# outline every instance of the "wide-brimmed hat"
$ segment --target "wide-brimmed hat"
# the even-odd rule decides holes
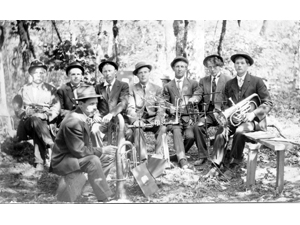
[[[98,67],[99,70],[102,74],[102,70],[104,66],[104,65],[109,64],[115,67],[116,70],[118,70],[118,64],[112,61],[109,61],[105,60],[101,62]]]
[[[71,63],[67,66],[66,71],[67,76],[68,74],[68,72],[73,68],[77,68],[81,70],[83,75],[84,73],[84,68],[83,67],[79,62],[75,61]]]
[[[182,61],[188,64],[189,64],[189,63],[188,59],[182,56],[179,56],[177,57],[172,61],[170,65],[171,65],[172,69],[173,68],[175,64],[179,61]]]
[[[235,63],[235,59],[238,57],[242,57],[248,59],[248,60],[250,64],[250,66],[254,63],[254,59],[253,61],[252,57],[250,57],[248,53],[244,52],[239,52],[231,56],[231,59],[233,63]]]
[[[207,66],[207,61],[211,58],[215,57],[219,58],[224,64],[224,61],[222,57],[216,54],[213,54],[208,56],[203,60],[203,64],[206,68]]]
[[[160,79],[163,80],[169,80],[170,82],[171,79],[169,75],[163,74]]]
[[[76,93],[77,91],[77,99],[74,100],[79,100],[93,98],[97,98],[101,96],[102,95],[98,95],[95,90],[94,86],[89,85],[85,85],[83,86],[79,86],[81,87],[77,88]]]
[[[35,68],[44,68],[47,72],[47,66],[42,62],[36,59],[35,60],[31,62],[30,67],[28,69],[29,74],[31,74],[31,71]]]
[[[135,65],[135,70],[133,72],[134,75],[137,75],[139,69],[144,68],[142,67],[146,67],[149,68],[150,72],[152,70],[152,66],[151,65],[144,62],[140,62]]]

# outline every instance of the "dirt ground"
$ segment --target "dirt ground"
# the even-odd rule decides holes
[[[182,171],[175,162],[174,168],[166,169],[164,174],[155,180],[159,190],[148,198],[144,196],[140,188],[132,176],[126,180],[125,187],[128,200],[133,203],[195,203],[254,202],[300,202],[300,157],[299,146],[285,153],[284,191],[280,194],[275,190],[276,176],[276,153],[271,151],[266,148],[260,150],[258,157],[258,164],[256,172],[256,183],[248,190],[245,185],[246,179],[246,166],[248,150],[244,150],[244,161],[242,166],[234,170],[231,170],[232,179],[228,180],[222,176],[217,179],[204,179],[203,175],[207,173],[209,169],[210,163],[207,163],[188,172]],[[1,146],[0,157],[0,203],[58,203],[55,195],[60,177],[46,171],[41,174],[36,172],[33,166],[33,160],[32,147],[29,143],[22,146],[15,146],[11,139],[5,139]],[[292,120],[289,124],[276,119],[277,126],[281,127],[286,138],[298,141],[300,137],[300,131],[299,126],[294,124]],[[92,191],[91,186],[87,182],[82,195],[77,201],[77,203],[92,203],[97,201]],[[108,182],[114,193],[116,190],[116,170],[114,167],[109,173]],[[188,155],[188,159],[191,164],[197,159],[197,150],[194,144]],[[154,135],[149,133],[147,136],[148,141],[147,148],[151,155],[153,152],[153,141]],[[174,153],[172,139],[172,135],[169,133],[170,154]]]

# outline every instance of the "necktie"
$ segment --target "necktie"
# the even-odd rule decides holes
[[[212,84],[212,103],[214,106],[214,102],[216,87],[216,77],[213,77]]]
[[[108,84],[107,87],[107,99],[109,99],[109,97],[111,90],[110,91],[111,84]]]
[[[243,79],[242,78],[238,78],[238,86],[241,88],[243,84]]]
[[[146,85],[141,86],[143,87],[143,92],[145,97],[146,90],[145,92],[146,86]]]
[[[77,95],[77,89],[79,86],[80,85],[76,86],[73,86],[72,89],[74,96],[74,97],[76,100],[78,96]],[[76,101],[76,104],[78,104],[78,101]]]
[[[177,87],[180,94],[181,95],[182,94],[181,91],[181,84],[180,86],[181,80],[177,80]]]

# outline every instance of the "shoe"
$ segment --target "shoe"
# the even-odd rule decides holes
[[[179,163],[181,168],[184,170],[188,172],[192,172],[194,171],[194,167],[188,163],[187,159],[181,159]]]
[[[202,158],[194,162],[194,166],[200,166],[204,164],[207,160],[207,158]]]
[[[170,161],[173,162],[178,162],[178,159],[176,153],[175,155],[171,155],[170,157]]]
[[[41,172],[44,171],[44,165],[40,163],[37,163],[36,166],[36,170],[37,172]]]

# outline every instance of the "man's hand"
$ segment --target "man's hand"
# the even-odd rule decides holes
[[[145,123],[141,120],[136,120],[133,124],[134,126],[139,127],[144,127],[145,125]]]
[[[105,154],[107,156],[111,156],[109,157],[114,158],[116,153],[116,150],[119,148],[116,146],[108,145],[110,146],[105,146],[101,148],[96,148],[95,155],[97,155],[99,157],[103,154]]]
[[[255,116],[256,116],[254,112],[250,112],[246,114],[244,120],[243,118],[243,122],[252,122],[254,120]]]
[[[96,116],[95,114],[93,118],[94,122],[99,123],[103,122],[103,120],[97,113]]]
[[[106,123],[110,122],[113,116],[113,114],[109,113],[107,115],[103,117],[103,122]]]

